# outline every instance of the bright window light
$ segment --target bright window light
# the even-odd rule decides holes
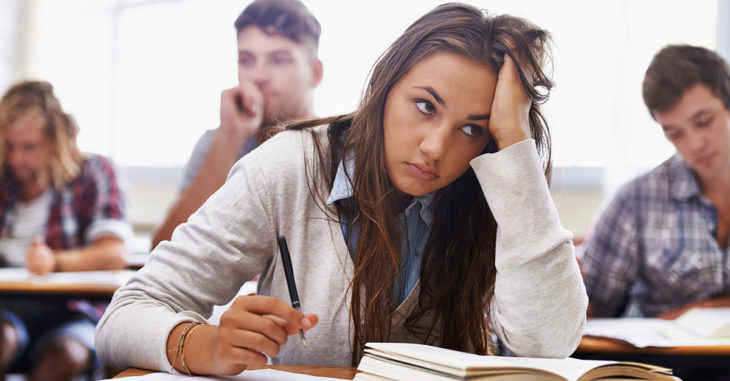
[[[34,0],[29,28],[28,76],[52,81],[65,107],[77,118],[82,132],[79,139],[83,149],[110,155],[119,166],[183,167],[201,132],[218,126],[220,92],[236,84],[236,53],[234,20],[248,2],[225,0],[137,0]],[[656,50],[669,43],[686,43],[716,48],[717,1],[690,2],[686,0],[606,1],[559,0],[494,0],[469,2],[493,12],[523,16],[551,32],[554,38],[554,78],[557,86],[545,109],[553,133],[555,166],[654,167],[674,151],[649,116],[641,100],[640,87],[644,71]],[[320,55],[325,67],[324,79],[315,96],[315,112],[321,116],[350,112],[355,108],[367,75],[376,59],[412,21],[443,1],[347,1],[313,0],[304,2],[322,23]]]

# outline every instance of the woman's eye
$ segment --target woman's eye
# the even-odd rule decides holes
[[[474,125],[466,125],[462,127],[462,131],[466,134],[471,137],[476,137],[482,134],[483,130],[481,127]]]
[[[417,100],[415,103],[419,111],[425,114],[432,114],[435,112],[435,108],[433,104],[431,102],[424,100]]]

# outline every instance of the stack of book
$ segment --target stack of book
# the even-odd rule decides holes
[[[505,381],[516,380],[545,381],[549,380],[562,381],[587,381],[601,379],[675,380],[670,369],[640,363],[573,359],[575,358],[555,359],[517,357],[483,356],[418,344],[396,343],[367,343],[364,356],[357,369],[361,372],[353,379],[357,381],[411,380],[428,381],[463,380],[494,380]]]

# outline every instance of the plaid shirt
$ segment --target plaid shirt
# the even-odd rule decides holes
[[[693,302],[730,292],[728,251],[720,248],[716,240],[718,214],[716,209],[701,192],[692,170],[677,153],[655,169],[625,185],[609,204],[598,221],[583,254],[582,265],[585,283],[593,311],[598,316],[641,316],[652,317]]]
[[[132,231],[125,218],[124,197],[116,178],[113,166],[108,160],[98,155],[88,155],[81,166],[79,175],[60,191],[53,188],[54,193],[45,231],[45,243],[53,250],[77,248],[88,245],[101,235],[111,234],[123,239]],[[14,179],[9,177],[0,177],[0,239],[8,237],[13,229],[12,211],[17,201],[17,191]]]

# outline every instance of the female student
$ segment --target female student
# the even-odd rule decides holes
[[[539,108],[552,84],[541,68],[545,61],[548,33],[520,18],[492,15],[467,5],[449,4],[437,7],[410,26],[376,63],[363,99],[354,114],[295,124],[237,162],[224,186],[154,251],[144,269],[117,293],[96,331],[98,354],[106,364],[120,369],[128,366],[202,374],[236,374],[248,366],[265,364],[269,356],[274,364],[356,365],[367,341],[419,342],[476,353],[493,354],[492,332],[514,353],[521,356],[562,357],[571,354],[581,337],[587,303],[569,232],[562,229],[546,184],[550,166],[549,134]],[[303,314],[291,307],[277,241],[279,235],[287,239]],[[214,305],[224,305],[253,276],[260,274],[257,296],[238,296],[218,326],[202,324]],[[308,346],[286,337],[305,329]]]

